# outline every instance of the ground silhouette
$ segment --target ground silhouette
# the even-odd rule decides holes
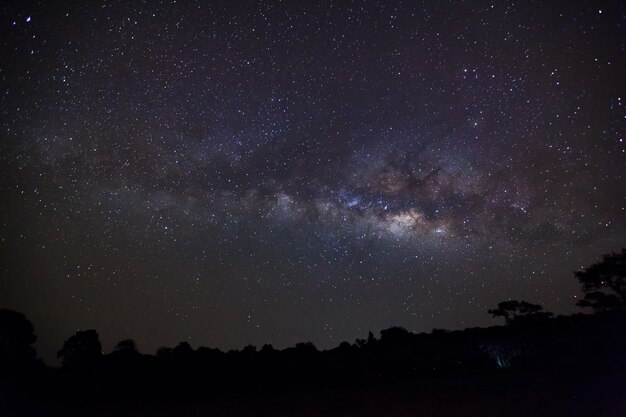
[[[366,338],[340,344],[332,349],[320,350],[308,341],[279,351],[268,343],[260,348],[250,345],[238,350],[224,351],[207,347],[195,348],[186,342],[158,349],[155,355],[142,353],[132,339],[121,340],[111,352],[103,353],[97,330],[78,331],[67,340],[58,352],[63,364],[60,368],[45,367],[37,358],[32,345],[36,339],[32,325],[23,314],[9,310],[0,311],[0,416],[123,416],[215,415],[226,416],[321,415],[336,416],[385,415],[550,416],[557,415],[626,416],[626,313],[621,304],[594,309],[596,313],[554,317],[540,306],[523,301],[508,300],[501,303],[490,314],[505,319],[506,325],[453,331],[435,329],[431,332],[416,334],[401,327],[382,329],[378,338],[370,331]],[[602,265],[594,265],[577,276],[591,293],[607,285],[619,296],[619,265],[621,255],[605,257]],[[589,274],[602,281],[593,284]]]

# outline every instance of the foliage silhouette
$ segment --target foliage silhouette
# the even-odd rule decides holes
[[[499,302],[497,309],[488,310],[488,313],[495,317],[504,317],[506,324],[534,321],[549,318],[553,316],[553,313],[543,311],[543,307],[537,304],[533,304],[523,301],[508,300],[510,301]]]
[[[63,367],[76,368],[85,368],[94,366],[102,356],[102,348],[97,331],[90,328],[90,330],[78,331],[72,336],[65,341],[62,349],[58,351],[57,356],[62,358]]]
[[[36,340],[32,323],[22,314],[12,310],[4,309],[0,309],[0,369],[15,368],[34,361],[36,354],[35,350],[32,346]]]
[[[603,311],[622,308],[626,307],[626,247],[619,253],[611,253],[603,256],[603,260],[588,267],[581,271],[576,271],[575,274],[582,286],[585,297],[576,304],[581,307],[589,307],[596,311]]]
[[[114,350],[115,352],[126,353],[137,353],[137,349],[135,341],[131,339],[127,339],[120,341],[116,346]]]

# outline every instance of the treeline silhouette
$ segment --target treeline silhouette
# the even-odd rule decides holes
[[[20,415],[46,415],[43,410],[56,410],[63,416],[69,406],[75,411],[92,404],[162,403],[224,397],[243,398],[247,396],[324,389],[335,389],[433,379],[457,380],[486,375],[514,375],[522,373],[557,374],[564,378],[592,378],[603,375],[623,375],[626,370],[626,249],[620,253],[605,255],[602,261],[576,273],[585,295],[580,307],[591,307],[596,313],[554,317],[539,305],[513,300],[504,301],[487,313],[505,319],[506,325],[453,331],[435,329],[429,333],[415,334],[401,327],[392,327],[381,331],[378,338],[370,331],[367,337],[351,343],[345,342],[333,349],[319,350],[309,341],[279,351],[268,344],[261,347],[247,346],[240,350],[223,351],[205,347],[194,348],[186,342],[158,349],[155,355],[140,353],[134,341],[129,339],[119,342],[112,352],[103,355],[98,333],[94,330],[79,331],[66,340],[58,354],[62,361],[61,368],[50,368],[37,358],[33,345],[36,339],[32,324],[21,313],[0,309],[0,415],[9,415],[17,410],[29,410]],[[605,381],[609,391],[620,385],[618,380]]]

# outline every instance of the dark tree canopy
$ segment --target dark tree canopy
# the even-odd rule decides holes
[[[273,353],[277,351],[275,350],[271,343],[267,343],[263,345],[260,351],[262,353],[268,354],[269,353]]]
[[[304,354],[313,354],[319,351],[317,349],[316,347],[311,341],[307,342],[296,343],[295,348],[297,352]]]
[[[399,345],[405,343],[411,339],[412,333],[406,329],[402,327],[395,326],[387,329],[381,330],[381,343],[392,345]]]
[[[14,366],[35,359],[35,351],[32,345],[36,340],[32,323],[22,314],[12,310],[4,309],[0,309],[0,367]]]
[[[102,348],[97,331],[90,328],[90,330],[78,331],[64,342],[63,348],[56,355],[62,359],[63,367],[81,367],[88,366],[96,362],[102,355]]]
[[[193,354],[194,350],[193,349],[189,343],[185,341],[181,342],[180,342],[177,346],[173,348],[172,352],[174,356],[182,358],[187,357]]]
[[[603,260],[588,267],[581,271],[574,272],[582,286],[585,297],[576,304],[581,307],[589,307],[596,311],[601,311],[622,308],[626,307],[626,248],[619,253],[611,253],[603,256]]]
[[[137,352],[136,342],[132,339],[126,339],[121,341],[120,341],[116,346],[114,350],[116,352],[122,352],[126,353],[130,352],[134,353]]]
[[[535,320],[549,318],[553,316],[553,314],[549,312],[543,311],[543,307],[541,305],[529,303],[525,301],[520,301],[510,300],[508,301],[500,302],[497,309],[488,310],[488,313],[495,317],[503,317],[508,325],[509,324],[520,322],[526,322],[530,320]]]

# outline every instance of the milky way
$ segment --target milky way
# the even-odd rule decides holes
[[[291,2],[95,2],[57,4],[14,1],[1,6],[1,240],[0,305],[24,312],[35,323],[41,353],[48,360],[75,329],[97,328],[107,349],[122,338],[133,337],[144,352],[183,340],[226,349],[270,342],[279,348],[309,339],[324,349],[394,324],[416,331],[492,324],[486,310],[507,298],[526,299],[558,313],[572,313],[579,291],[573,271],[626,244],[625,66],[626,12],[621,2],[311,2],[306,6]]]

